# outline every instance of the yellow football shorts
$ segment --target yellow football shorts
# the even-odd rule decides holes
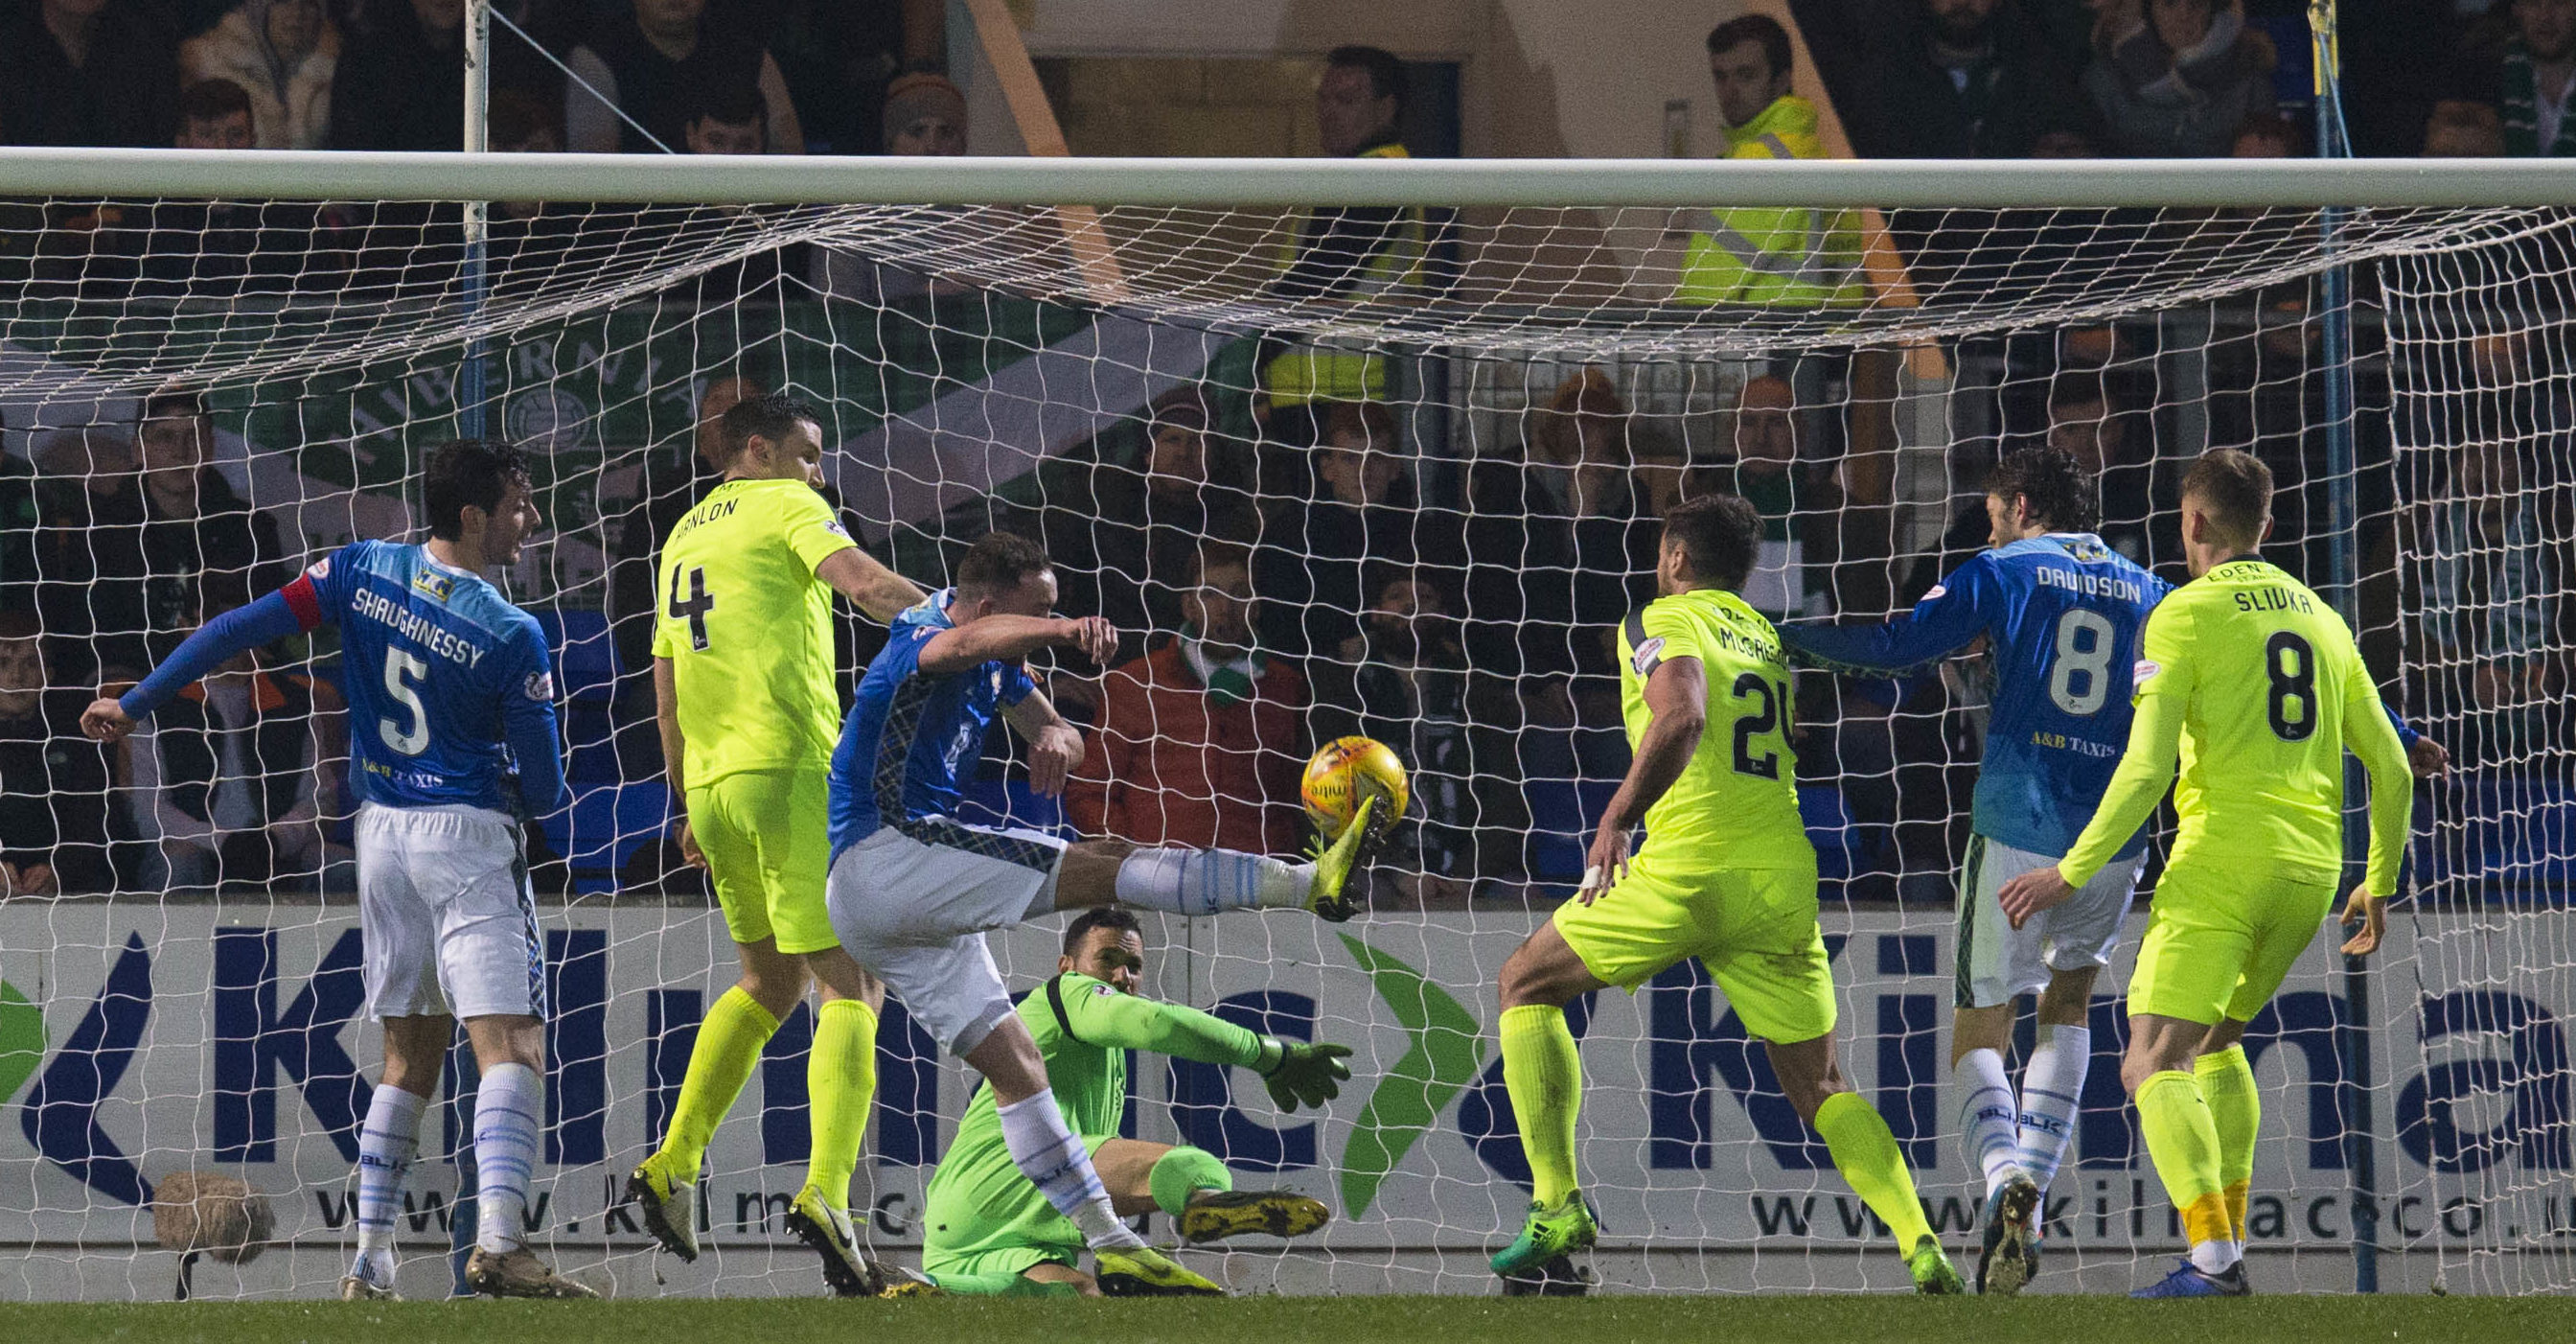
[[[1824,1036],[1837,1024],[1837,1000],[1818,921],[1817,875],[1813,867],[1770,870],[1658,864],[1651,846],[1633,861],[1626,876],[1587,907],[1569,899],[1552,916],[1557,930],[1595,978],[1633,993],[1640,984],[1687,957],[1698,956],[1753,1036],[1788,1045]]]
[[[796,954],[826,950],[840,945],[826,912],[825,891],[830,860],[827,771],[815,770],[737,772],[688,790],[686,804],[691,830],[712,871],[713,883],[731,937],[740,944],[775,937],[780,952]]]
[[[2152,1014],[2204,1024],[2251,1020],[2275,994],[2291,968],[2318,933],[2337,896],[2335,883],[2280,870],[2260,875],[2222,873],[2200,865],[2169,867],[2158,882],[2128,995],[2129,1014]]]

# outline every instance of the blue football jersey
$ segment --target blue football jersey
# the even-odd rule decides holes
[[[1985,635],[1995,671],[1993,700],[1973,805],[1973,831],[2015,849],[2052,857],[2065,854],[2096,810],[2127,742],[2132,716],[2132,680],[2138,640],[2147,615],[2172,586],[2106,546],[2096,534],[2058,533],[2014,542],[1976,555],[1928,592],[1907,617],[1875,626],[1784,625],[1782,641],[1817,663],[1842,670],[1877,673],[1907,669],[1952,654]],[[2123,859],[2139,852],[2146,839],[2143,829],[2119,851]]]
[[[947,611],[954,589],[942,590],[895,619],[888,642],[863,675],[832,758],[829,777],[830,840],[833,858],[882,827],[950,815],[960,798],[960,774],[980,759],[981,747],[992,720],[1001,707],[1017,704],[1035,689],[1023,665],[999,659],[941,677],[919,671],[920,652],[936,635],[954,626]]]
[[[398,807],[462,804],[527,816],[561,807],[563,788],[549,652],[538,623],[477,574],[441,565],[420,546],[361,539],[316,562],[283,593],[306,626],[329,623],[340,629],[354,790],[362,800]]]

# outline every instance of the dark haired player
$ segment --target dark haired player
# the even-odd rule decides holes
[[[328,623],[340,631],[349,723],[365,983],[371,1012],[384,1026],[386,1065],[360,1133],[356,1211],[360,1249],[340,1293],[350,1300],[394,1298],[394,1228],[423,1110],[434,1095],[456,1021],[462,1020],[482,1075],[472,1124],[479,1198],[478,1241],[465,1275],[476,1292],[501,1297],[588,1298],[597,1294],[546,1267],[522,1240],[543,1112],[544,951],[520,840],[519,822],[565,803],[548,648],[538,625],[480,574],[516,562],[523,540],[541,525],[522,454],[506,444],[465,439],[438,446],[427,459],[423,489],[431,539],[418,545],[363,539],[336,550],[281,589],[208,622],[122,698],[100,698],[83,714],[83,729],[100,741],[118,740],[179,691],[239,653]]]

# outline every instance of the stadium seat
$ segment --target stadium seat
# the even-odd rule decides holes
[[[637,847],[662,835],[670,817],[669,790],[659,779],[621,784],[574,785],[572,807],[543,820],[542,827],[549,845],[568,862],[576,892],[591,893],[614,890],[617,875]]]

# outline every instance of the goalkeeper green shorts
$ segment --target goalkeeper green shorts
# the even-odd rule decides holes
[[[689,789],[685,803],[692,835],[707,859],[730,936],[739,944],[775,937],[779,952],[799,955],[840,946],[827,914],[825,895],[830,860],[827,771],[817,770],[741,771]]]
[[[1558,932],[1595,978],[1629,991],[1688,956],[1700,958],[1752,1035],[1787,1045],[1823,1036],[1836,1026],[1838,1006],[1819,923],[1816,869],[1748,869],[1659,863],[1651,846],[1634,860],[1625,876],[1587,907],[1569,899],[1552,916]]]
[[[2222,1019],[2248,1022],[2273,998],[2291,968],[2315,937],[2335,903],[2336,887],[2331,878],[2292,869],[2250,874],[2185,863],[2168,867],[2156,884],[2149,919],[2129,986],[2127,1011],[2213,1025]]]
[[[1001,1143],[993,1142],[983,1151],[947,1154],[928,1191],[924,1223],[923,1270],[935,1278],[950,1275],[1016,1275],[1046,1262],[1077,1268],[1087,1247],[1079,1228],[1055,1210],[1011,1160]],[[1100,1147],[1115,1136],[1084,1136],[1085,1148],[1096,1161]]]

